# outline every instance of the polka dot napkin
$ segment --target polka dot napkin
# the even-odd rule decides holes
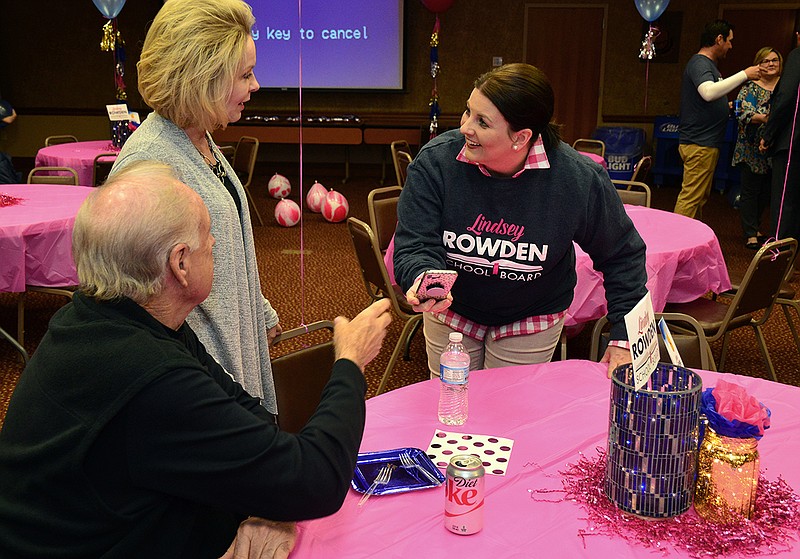
[[[473,454],[478,456],[482,459],[486,474],[495,475],[505,475],[514,442],[512,439],[486,435],[445,432],[437,429],[426,452],[436,466],[440,468],[446,468],[452,456],[463,454]]]

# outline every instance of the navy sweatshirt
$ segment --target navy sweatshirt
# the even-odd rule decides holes
[[[409,167],[407,180],[400,196],[394,255],[395,276],[406,291],[421,272],[430,269],[454,269],[460,273],[453,289],[453,311],[477,323],[492,326],[508,324],[527,317],[555,313],[569,308],[576,280],[574,240],[591,257],[595,269],[603,273],[612,339],[627,339],[623,317],[646,293],[645,245],[628,216],[605,169],[563,143],[547,151],[550,169],[528,169],[516,178],[486,177],[476,165],[455,160],[465,141],[461,132],[454,130],[442,134],[424,146]]]

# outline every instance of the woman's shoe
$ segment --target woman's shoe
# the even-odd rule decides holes
[[[747,249],[753,250],[757,250],[761,247],[762,243],[755,237],[751,237],[746,240],[746,241],[744,245]]]

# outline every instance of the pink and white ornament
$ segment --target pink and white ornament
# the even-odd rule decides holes
[[[268,191],[271,196],[277,199],[287,198],[291,192],[291,185],[288,179],[284,176],[277,173],[271,177],[268,183]]]
[[[334,190],[330,190],[327,194],[322,209],[322,215],[328,222],[337,223],[346,219],[349,212],[349,204],[345,197],[340,193]]]
[[[324,204],[326,196],[328,192],[326,188],[321,184],[315,181],[311,188],[310,188],[306,198],[307,207],[313,212],[320,213]]]
[[[291,200],[287,199],[282,199],[277,204],[274,212],[275,218],[279,225],[286,227],[291,227],[297,224],[300,220],[301,213],[298,204]]]

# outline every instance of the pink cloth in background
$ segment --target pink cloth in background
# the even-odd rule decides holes
[[[731,288],[726,264],[718,241],[712,229],[703,222],[672,213],[641,206],[625,206],[626,211],[647,246],[646,254],[648,279],[647,286],[651,293],[654,309],[657,313],[663,310],[667,302],[688,302],[710,291],[718,293]],[[573,300],[565,319],[565,326],[570,327],[597,319],[605,315],[607,311],[601,273],[594,270],[592,261],[587,254],[576,245],[576,262],[577,282]],[[390,279],[394,282],[393,259],[394,244],[392,239],[384,259]]]
[[[35,166],[64,166],[73,168],[77,171],[80,185],[93,186],[93,170],[94,158],[101,153],[117,151],[110,140],[99,140],[97,141],[71,142],[42,148],[38,151],[35,162]]]
[[[0,292],[25,292],[25,285],[46,286],[63,286],[76,285],[78,280],[71,252],[71,237],[76,214],[83,201],[93,189],[88,187],[40,184],[7,185],[0,185],[0,192],[22,199],[21,204],[0,208]]]
[[[601,165],[607,169],[607,163],[604,158],[594,153],[578,151],[583,155],[591,159],[595,162]]]
[[[447,427],[447,431],[495,435],[515,440],[506,476],[486,476],[485,517],[483,531],[469,536],[453,535],[443,527],[444,487],[370,498],[364,508],[356,505],[361,495],[351,489],[341,510],[330,517],[299,523],[299,539],[291,559],[315,559],[319,557],[405,559],[412,557],[482,557],[512,559],[539,557],[641,559],[662,555],[649,548],[617,538],[598,536],[579,537],[578,530],[589,530],[583,509],[573,502],[544,502],[532,500],[529,490],[562,488],[560,472],[579,460],[581,453],[590,458],[607,445],[610,382],[606,377],[606,366],[592,362],[575,360],[476,372],[470,374],[470,406],[468,423],[460,427]],[[367,420],[361,451],[365,452],[407,447],[426,449],[436,429],[445,429],[437,420],[438,380],[420,382],[367,400]],[[796,467],[795,451],[800,434],[800,422],[794,420],[800,407],[800,388],[749,377],[700,371],[704,386],[713,386],[722,378],[738,383],[772,409],[775,422],[759,443],[761,465],[770,481],[782,476],[797,493],[800,488],[800,469]],[[686,551],[670,547],[668,558],[680,559],[690,557]],[[554,493],[540,497],[559,500],[562,494]]]

